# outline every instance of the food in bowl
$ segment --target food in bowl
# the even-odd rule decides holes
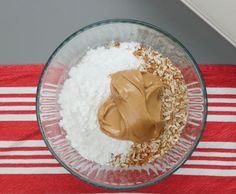
[[[184,46],[174,37],[160,28],[144,22],[132,20],[114,19],[94,23],[78,30],[62,42],[52,54],[44,67],[37,89],[37,118],[40,130],[46,144],[53,155],[65,169],[80,179],[98,186],[115,189],[132,189],[142,187],[159,182],[174,173],[187,159],[195,149],[201,137],[205,125],[207,113],[207,103],[206,88],[196,61]],[[119,134],[121,128],[116,127],[117,139],[110,136],[103,131],[99,121],[99,110],[112,94],[111,82],[112,75],[117,74],[123,78],[122,72],[135,71],[136,78],[141,76],[137,70],[141,72],[142,80],[146,80],[143,71],[153,72],[153,65],[141,67],[143,63],[136,67],[144,56],[134,57],[134,51],[141,47],[145,50],[152,50],[163,55],[161,62],[167,67],[158,72],[165,71],[169,68],[175,72],[170,63],[177,67],[176,71],[180,70],[184,79],[181,91],[187,86],[187,123],[181,122],[179,127],[176,121],[177,129],[165,130],[165,124],[159,137],[157,154],[152,162],[147,145],[138,143],[140,139],[134,139],[137,143],[127,140],[121,140],[130,136]],[[136,159],[131,165],[125,162],[126,156],[132,149],[132,145],[138,145],[136,150],[145,149],[144,153],[137,155],[138,161],[141,156],[146,158],[138,163]],[[175,108],[179,106],[179,102],[175,102],[176,95],[169,95],[166,102],[178,112]],[[64,86],[69,87],[71,92],[64,96],[64,109],[59,103]],[[156,130],[158,131],[145,138],[157,137],[160,128],[155,129],[149,124],[151,132]],[[134,126],[122,127],[124,132],[131,131],[135,133]],[[176,174],[185,174],[189,169],[180,169]],[[159,97],[163,96],[165,89],[162,85]],[[176,114],[184,116],[185,108]],[[167,143],[172,141],[170,137],[177,139],[175,143]],[[161,143],[160,139],[166,132],[165,139]],[[181,106],[185,106],[185,100],[181,99]],[[120,41],[115,43],[107,44],[113,40]],[[144,90],[141,94],[145,95],[149,92]],[[173,131],[173,134],[167,134],[166,131]],[[67,122],[63,114],[67,114]],[[181,83],[181,77],[176,84]],[[92,95],[86,90],[92,90]],[[69,127],[72,132],[69,137]],[[131,156],[136,158],[136,152]],[[117,49],[110,52],[113,47]],[[168,57],[168,62],[163,60]],[[110,67],[105,66],[105,61]],[[165,152],[163,147],[168,147]],[[127,80],[126,84],[131,85]],[[91,132],[89,129],[96,129]],[[125,48],[128,52],[123,52]],[[80,92],[81,88],[85,92]],[[83,107],[82,112],[79,107]],[[152,148],[156,149],[155,144]],[[92,120],[96,122],[87,122]],[[124,153],[116,157],[120,153]]]
[[[103,165],[110,165],[118,167],[141,166],[154,161],[161,156],[177,142],[184,127],[187,121],[187,88],[181,71],[166,57],[156,50],[145,45],[135,42],[117,42],[113,41],[107,45],[88,50],[78,63],[78,64],[70,69],[68,79],[64,82],[59,95],[58,102],[61,108],[60,113],[61,116],[60,125],[67,133],[67,138],[71,144],[83,157],[87,159]]]

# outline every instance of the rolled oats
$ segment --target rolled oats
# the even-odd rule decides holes
[[[159,76],[164,84],[164,88],[161,93],[162,111],[162,115],[164,122],[164,128],[160,136],[156,139],[140,144],[134,143],[126,157],[122,159],[120,156],[115,156],[114,160],[111,161],[112,165],[121,167],[137,165],[144,165],[155,160],[162,155],[169,149],[177,142],[184,127],[187,121],[187,90],[182,73],[177,67],[173,65],[171,61],[167,58],[163,57],[160,53],[153,49],[140,46],[135,50],[134,55],[143,62],[140,66],[140,71],[149,72]]]

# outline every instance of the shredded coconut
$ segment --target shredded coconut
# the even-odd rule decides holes
[[[127,141],[122,141],[111,138],[101,132],[98,121],[97,113],[100,106],[107,98],[110,94],[110,79],[109,74],[126,69],[138,69],[139,60],[132,54],[139,43],[129,42],[124,42],[112,47],[99,47],[95,49],[90,49],[77,65],[70,70],[69,77],[65,82],[59,95],[58,101],[61,107],[60,115],[63,116],[59,124],[67,131],[67,137],[70,141],[73,147],[78,150],[81,155],[86,159],[94,161],[103,165],[111,161],[112,156],[121,155],[121,157],[125,156],[128,152],[133,142]]]

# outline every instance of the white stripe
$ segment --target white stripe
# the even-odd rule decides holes
[[[213,103],[236,103],[236,98],[208,98],[208,102]]]
[[[211,165],[216,166],[214,165],[219,166],[236,166],[236,161],[224,161],[208,160],[187,160],[185,164],[194,165]]]
[[[36,114],[0,114],[0,121],[36,121]],[[207,117],[207,121],[214,122],[236,122],[236,115],[215,115],[209,114]]]
[[[31,155],[29,156],[36,155],[51,155],[51,154],[50,152],[46,150],[41,150],[43,151],[0,151],[0,156],[7,156],[22,155],[29,155],[27,156]]]
[[[2,151],[0,152],[0,156],[5,156],[22,155],[31,155],[29,156],[36,155],[50,155],[52,154],[48,151],[46,150],[42,150],[40,151]],[[236,157],[236,153],[220,152],[201,152],[195,151],[197,152],[193,152],[192,156],[198,156],[215,157],[221,157],[232,158]]]
[[[38,120],[36,118],[36,114],[0,114],[0,121],[34,121]]]
[[[37,87],[0,87],[0,94],[35,94],[36,92]],[[213,87],[207,87],[207,93],[210,94],[236,94],[236,88],[232,88],[218,87],[219,88]]]
[[[58,164],[57,160],[53,159],[0,159],[0,164]]]
[[[21,155],[51,155],[51,153],[50,152],[46,150],[41,150],[43,151],[2,151],[0,152],[0,156],[4,156]],[[195,151],[197,152],[193,152],[192,156],[200,156],[217,157],[236,157],[236,153],[217,152],[201,152]]]
[[[27,110],[35,110],[35,106],[0,106],[0,111],[6,111],[11,110],[9,111],[14,110],[12,111],[17,110],[24,110],[22,111]]]
[[[36,100],[36,98],[28,97],[18,97],[4,98],[0,97],[0,102],[35,102]]]
[[[222,149],[220,148],[225,149],[236,149],[236,143],[234,142],[200,142],[197,147],[198,148],[214,148],[218,149],[216,148]]]
[[[222,107],[218,106],[220,107],[214,106],[209,106],[208,109],[208,111],[220,111],[231,112],[235,112],[236,111],[236,107]]]
[[[223,87],[216,88],[208,87],[207,89],[207,93],[210,94],[232,94],[232,95],[236,94],[236,88],[221,88]]]
[[[0,106],[0,111],[11,110],[35,110],[35,106]],[[236,107],[229,107],[223,106],[225,107],[219,106],[209,106],[208,109],[208,111],[219,111],[230,112],[234,112],[236,111]]]
[[[65,169],[62,167],[24,167],[4,167],[0,168],[0,174],[68,174],[69,172]],[[216,169],[205,169],[195,168],[197,169],[191,168],[180,168],[173,174],[180,175],[197,175],[216,176],[236,176],[236,170]]]
[[[35,110],[35,106],[0,106],[0,110],[2,111],[7,110]],[[230,112],[234,112],[236,111],[236,107],[224,107],[218,106],[220,107],[216,106],[209,106],[208,109],[208,111],[221,111]]]
[[[179,175],[198,175],[202,176],[200,175],[211,176],[236,176],[236,170],[217,169],[205,169],[195,168],[197,169],[191,168],[181,168],[177,170],[174,174]]]
[[[43,140],[25,140],[23,141],[0,141],[0,148],[15,147],[45,147],[45,144]],[[212,142],[204,141],[199,143],[197,147],[198,148],[207,148],[224,149],[236,149],[236,142]]]
[[[0,114],[0,121],[36,121],[36,114]],[[236,122],[236,115],[211,115],[211,114],[207,116],[207,121],[214,122]]]
[[[219,152],[201,152],[195,151],[197,152],[193,152],[192,156],[199,156],[214,157],[222,157],[231,158],[236,157],[236,153]]]
[[[0,94],[35,94],[36,92],[37,87],[0,87]]]
[[[40,151],[2,151],[0,152],[0,156],[5,156],[22,155],[31,155],[29,156],[36,155],[50,155],[52,154],[48,151],[46,150],[42,150]],[[236,153],[220,152],[201,152],[195,151],[197,152],[193,152],[192,156],[198,156],[215,157],[223,157],[230,158],[228,157],[232,158],[236,157]]]
[[[62,167],[24,167],[4,167],[0,168],[0,174],[68,174],[69,172],[65,169]]]
[[[26,140],[24,141],[0,141],[0,148],[16,147],[44,147],[46,146],[43,140]]]
[[[0,164],[58,164],[58,161],[54,159],[0,159]],[[222,166],[236,166],[236,161],[225,161],[207,160],[188,160],[184,163],[190,165],[205,165]]]
[[[214,122],[236,122],[236,115],[213,115],[209,114],[208,116],[207,114],[207,121]]]

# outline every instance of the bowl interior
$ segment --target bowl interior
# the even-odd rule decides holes
[[[205,87],[196,63],[187,50],[173,37],[160,29],[149,24],[131,20],[110,20],[108,21],[100,22],[86,27],[76,32],[66,39],[54,52],[49,59],[45,67],[41,77],[37,93],[37,116],[39,125],[45,141],[50,150],[59,162],[68,170],[79,178],[96,185],[112,188],[125,189],[141,187],[161,180],[171,174],[191,155],[199,140],[203,130],[206,118],[206,94]],[[57,102],[58,95],[64,82],[68,77],[68,73],[71,67],[75,66],[88,49],[107,44],[113,40],[121,42],[130,41],[138,42],[156,49],[171,60],[181,71],[187,84],[188,94],[188,121],[182,132],[181,136],[176,145],[169,150],[154,162],[145,166],[140,167],[116,168],[109,166],[103,166],[94,162],[85,159],[72,147],[67,139],[64,129],[59,126],[60,116],[60,107]]]

